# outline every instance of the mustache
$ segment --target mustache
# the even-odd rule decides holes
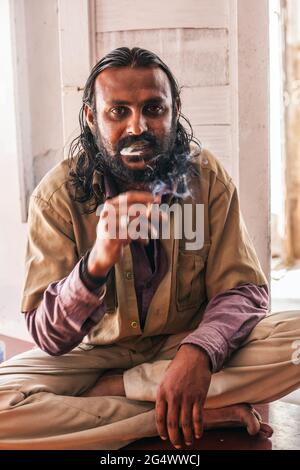
[[[118,142],[116,150],[119,154],[121,150],[125,148],[135,144],[139,142],[144,141],[148,142],[151,147],[157,147],[157,141],[156,137],[152,134],[148,132],[146,132],[138,136],[128,136],[123,138]]]

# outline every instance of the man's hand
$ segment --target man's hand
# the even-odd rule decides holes
[[[159,196],[154,197],[151,193],[139,191],[129,191],[114,198],[107,200],[100,215],[97,227],[97,237],[94,245],[91,251],[88,262],[88,270],[90,274],[96,277],[105,277],[114,264],[122,257],[124,247],[132,241],[125,226],[125,230],[120,225],[121,218],[124,217],[131,221],[139,217],[139,220],[144,219],[149,227],[149,231],[153,230],[153,225],[150,224],[151,212],[152,204],[161,202]],[[139,215],[135,214],[134,207],[139,207]],[[141,239],[142,242],[146,243],[148,239]]]
[[[203,433],[203,422],[202,411],[209,387],[211,379],[210,360],[206,352],[196,345],[188,344],[183,344],[172,361],[165,374],[164,378],[159,387],[156,399],[156,421],[158,432],[163,440],[169,438],[173,445],[178,449],[182,444],[182,439],[180,431],[180,421],[185,443],[190,446],[193,442],[194,436],[199,439]]]

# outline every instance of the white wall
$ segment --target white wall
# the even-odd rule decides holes
[[[16,141],[13,87],[13,79],[11,53],[9,9],[9,0],[0,0],[0,61],[1,65],[0,82],[0,173],[1,177],[0,190],[0,333],[16,336],[23,338],[29,338],[23,317],[20,313],[20,296],[23,279],[23,271],[26,235],[26,225],[21,223],[20,197]]]
[[[28,48],[28,60],[30,95],[33,163],[34,179],[34,186],[38,183],[42,177],[51,167],[62,159],[63,135],[62,125],[61,92],[59,46],[57,0],[25,0],[26,8],[25,22],[26,26],[26,37]]]
[[[272,256],[282,256],[284,234],[285,230],[285,192],[284,185],[285,176],[284,163],[284,120],[283,97],[283,53],[282,18],[280,15],[280,0],[272,0],[270,3],[270,135],[271,193],[271,215],[272,231],[271,229]]]
[[[239,120],[239,184],[241,204],[246,223],[255,246],[262,266],[268,277],[270,272],[270,180],[269,157],[270,149],[269,130],[269,0],[238,0],[238,56]]]
[[[33,189],[45,173],[63,158],[63,130],[61,96],[58,14],[57,0],[0,0],[0,44],[5,46],[0,48],[1,59],[0,90],[6,90],[1,97],[0,120],[1,137],[0,172],[2,179],[0,187],[0,327],[0,333],[29,339],[23,316],[20,312],[21,296],[23,283],[27,225],[21,221],[26,220],[28,199]]]
[[[17,132],[22,202],[22,212],[23,220],[27,221],[27,212],[28,200],[35,186],[49,169],[61,160],[63,155],[63,141],[60,66],[58,8],[57,0],[10,0],[13,50],[14,61],[15,95],[17,107]]]

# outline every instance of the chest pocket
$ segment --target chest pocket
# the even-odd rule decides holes
[[[186,310],[198,307],[206,300],[205,275],[205,263],[208,255],[209,247],[205,246],[199,253],[179,250],[178,259],[176,281],[176,302],[178,311]]]

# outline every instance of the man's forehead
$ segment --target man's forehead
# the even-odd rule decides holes
[[[116,67],[112,68],[109,68],[100,73],[96,79],[95,84],[95,89],[97,97],[101,98],[105,101],[121,99],[125,100],[127,95],[128,98],[143,94],[146,95],[171,99],[171,90],[169,80],[163,70],[158,67]]]

